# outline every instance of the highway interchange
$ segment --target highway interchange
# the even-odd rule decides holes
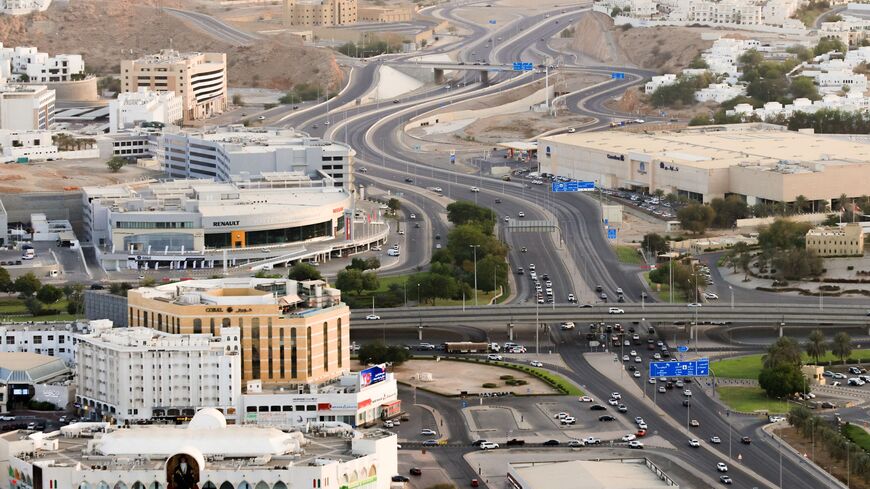
[[[298,110],[284,106],[263,112],[269,124],[291,126],[310,134],[345,142],[356,150],[356,183],[402,193],[407,211],[423,216],[424,229],[409,229],[409,235],[418,246],[408,246],[405,264],[389,273],[406,273],[425,265],[436,242],[445,244],[448,228],[444,218],[444,197],[473,200],[496,209],[503,237],[510,246],[511,269],[532,263],[551,278],[559,304],[535,306],[529,299],[532,295],[531,283],[523,276],[514,276],[516,296],[511,304],[496,307],[383,309],[376,312],[384,319],[374,324],[355,320],[355,328],[390,329],[390,338],[404,343],[418,324],[454,330],[467,339],[485,334],[483,324],[573,320],[581,323],[610,320],[604,305],[583,309],[563,303],[568,293],[576,293],[581,303],[594,301],[594,287],[600,285],[615,298],[615,288],[623,288],[628,302],[620,305],[626,312],[619,320],[671,323],[676,320],[754,325],[808,325],[821,323],[867,325],[866,308],[846,299],[830,299],[821,310],[815,297],[786,297],[733,287],[738,307],[705,305],[695,312],[683,305],[639,303],[647,289],[636,269],[619,263],[603,231],[597,196],[549,193],[546,186],[528,185],[522,178],[508,182],[482,175],[459,172],[450,163],[448,154],[421,153],[400,132],[410,118],[440,107],[541,80],[543,73],[492,73],[488,84],[479,83],[473,70],[452,84],[452,88],[432,86],[396,99],[372,104],[356,104],[375,84],[381,61],[401,62],[411,55],[395,55],[347,62],[353,66],[347,86],[326,104]],[[487,2],[469,2],[429,8],[429,15],[447,19],[469,33],[461,40],[426,52],[458,51],[458,61],[504,64],[525,60],[539,64],[562,60],[560,69],[605,75],[618,70],[626,73],[626,80],[611,80],[565,96],[566,109],[592,117],[593,122],[582,130],[597,130],[606,127],[612,119],[632,116],[615,113],[603,105],[607,100],[652,74],[638,68],[576,65],[577,57],[554,51],[546,44],[589,6],[573,6],[529,15],[491,30],[462,18],[461,9],[469,4],[481,6]],[[761,420],[737,420],[724,415],[722,406],[697,388],[690,415],[702,424],[691,436],[704,440],[714,435],[724,437],[733,429],[754,436],[753,446],[745,448],[741,464],[729,463],[735,487],[818,488],[829,484],[803,461],[784,454],[760,432]],[[677,395],[663,396],[656,408],[595,370],[582,356],[589,349],[575,332],[550,332],[568,369],[559,370],[596,398],[606,399],[612,391],[621,391],[633,414],[650,421],[659,434],[672,443],[685,463],[705,471],[729,456],[727,444],[688,449],[685,428],[686,411]],[[558,223],[558,233],[516,233],[505,230],[503,218],[517,219],[521,211],[527,220],[547,220]],[[475,470],[455,460],[469,449],[445,448],[437,458],[455,474],[474,476]],[[464,433],[457,438],[461,443],[470,441]],[[477,195],[469,191],[471,185],[481,188]],[[727,327],[720,324],[700,327],[710,329]],[[223,37],[237,34],[221,29]],[[724,300],[729,293],[718,290]],[[359,320],[366,312],[353,315]]]

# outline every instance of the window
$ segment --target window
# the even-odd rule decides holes
[[[215,320],[214,318],[210,318],[210,333],[213,335],[215,335]]]
[[[309,325],[306,329],[306,345],[307,374],[308,378],[313,376],[312,353],[312,333],[311,328]]]
[[[202,332],[202,320],[199,318],[195,318],[193,322],[193,333],[196,334],[201,334]],[[212,323],[212,330],[213,328],[213,321]]]
[[[343,359],[342,350],[343,346],[342,341],[342,322],[341,318],[337,318],[337,347],[336,351],[337,355],[338,367],[340,368],[342,367]]]
[[[328,357],[329,359],[328,350],[328,323],[323,321],[323,367],[324,371],[328,370]]]
[[[39,335],[34,335],[33,340],[33,344],[41,344],[42,342],[42,337]]]
[[[261,367],[260,350],[261,347],[260,342],[260,322],[259,318],[253,318],[252,321],[251,333],[252,339],[252,348],[251,352],[252,356],[252,377],[259,380],[261,375],[260,371]],[[240,327],[242,320],[240,317]]]
[[[270,317],[266,320],[268,321],[267,330],[268,359],[268,375],[269,379],[274,379],[273,350],[273,327],[272,318]]]
[[[297,337],[296,328],[291,328],[290,339],[291,361],[291,378],[297,378],[298,374],[298,370],[297,369],[298,365],[297,342]]]

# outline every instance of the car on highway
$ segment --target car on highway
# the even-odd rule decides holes
[[[636,378],[640,378],[641,376],[641,375],[640,371],[634,371],[633,376]]]
[[[624,442],[629,442],[634,440],[637,438],[636,435],[632,434],[626,434],[620,439]]]
[[[628,444],[628,448],[633,449],[642,449],[644,448],[644,444],[642,442],[636,441],[630,441]]]
[[[565,321],[560,324],[560,329],[563,330],[571,330],[575,328],[575,323],[571,321]]]
[[[637,424],[638,428],[642,430],[646,430],[648,428],[647,424],[643,421],[641,421],[641,422]]]
[[[436,436],[437,434],[434,430],[430,429],[422,429],[420,433],[421,436]]]
[[[550,439],[552,440],[548,440],[542,443],[543,446],[559,446],[559,444],[560,444],[558,440]]]
[[[614,399],[621,399],[621,394],[618,392],[612,392],[611,394],[611,398]]]
[[[747,436],[743,436],[742,438],[741,436],[741,443],[744,444],[748,445],[752,443],[751,437]]]
[[[718,436],[714,436],[710,438],[710,442],[714,444],[721,444],[721,440]]]
[[[438,440],[432,439],[428,439],[430,440],[425,440],[422,444],[422,446],[428,447],[433,446],[438,446]]]
[[[710,292],[705,292],[703,295],[704,298],[708,300],[718,300],[718,298],[719,298],[717,294]]]
[[[585,445],[584,441],[580,440],[569,440],[567,444],[568,447],[584,447]]]
[[[594,402],[593,398],[592,398],[588,396],[583,396],[577,399],[580,402]]]
[[[610,307],[608,310],[608,314],[624,314],[625,312],[623,309],[615,307]]]
[[[615,417],[610,415],[603,415],[598,418],[598,420],[601,422],[608,422],[615,421]]]
[[[523,211],[519,211],[521,212],[518,212],[518,216],[519,218],[523,218],[525,217],[525,213]]]
[[[728,470],[728,468],[726,464],[722,462],[720,462],[716,464],[717,471],[722,472],[727,472]]]
[[[627,406],[623,404],[619,404],[617,407],[617,410],[622,413],[626,413],[628,409],[627,410]]]
[[[700,447],[700,443],[699,440],[695,439],[690,439],[689,442],[689,446],[697,448]]]
[[[409,482],[410,480],[408,477],[400,475],[393,475],[391,479],[392,482]]]
[[[503,360],[503,356],[498,354],[488,354],[487,357],[488,360],[500,361]]]
[[[498,449],[500,444],[493,442],[486,441],[481,443],[479,448],[482,450]]]
[[[732,480],[729,476],[725,475],[721,475],[719,479],[722,484],[731,485],[733,481]]]
[[[480,189],[478,187],[474,186],[472,186],[471,188],[470,186],[470,191],[475,193],[480,192]]]
[[[378,315],[374,314],[370,314],[365,317],[365,320],[379,320],[382,318]]]
[[[537,360],[532,360],[529,364],[533,367],[543,367],[543,363]]]
[[[608,402],[609,405],[614,406],[618,406],[619,402],[617,399],[609,399]]]
[[[702,307],[702,304],[698,303],[691,303],[687,304],[687,307],[692,308],[697,308]]]
[[[658,393],[663,393],[663,394],[667,392],[667,390],[665,386],[660,386],[658,389]]]
[[[693,427],[699,427],[700,425],[699,421],[696,419],[692,419],[690,422],[690,426]]]
[[[412,467],[409,471],[410,474],[415,476],[419,476],[422,475],[422,470],[418,467]]]
[[[687,397],[691,397],[692,395],[692,393],[690,389],[686,389],[683,391],[683,395]]]
[[[599,404],[592,404],[594,405],[590,406],[590,410],[605,410],[607,409],[606,406]]]

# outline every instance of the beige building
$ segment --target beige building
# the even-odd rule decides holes
[[[861,226],[856,223],[849,223],[841,227],[837,226],[829,227],[817,227],[809,230],[805,237],[806,249],[814,252],[818,255],[823,257],[840,256],[863,256],[864,252],[864,234]]]
[[[358,18],[360,22],[385,23],[410,22],[413,18],[415,11],[414,7],[410,6],[382,7],[369,6],[367,7],[358,7]]]
[[[125,60],[121,62],[122,92],[137,92],[141,87],[156,91],[174,91],[182,100],[184,122],[208,118],[226,110],[228,105],[227,90],[227,66],[225,53],[182,53],[172,50],[163,50],[159,53],[134,60]]]
[[[0,84],[0,129],[23,131],[40,130],[50,129],[54,122],[55,112],[55,92],[44,85],[15,85]]]
[[[130,327],[148,327],[173,334],[194,334],[207,333],[220,336],[222,327],[237,327],[240,331],[242,382],[260,381],[264,387],[286,387],[292,391],[308,384],[327,382],[350,372],[349,308],[341,302],[340,291],[329,287],[322,281],[297,281],[285,279],[266,279],[241,277],[187,281],[171,284],[133,289],[128,292],[128,323]]]
[[[289,25],[298,26],[330,26],[356,24],[358,18],[358,0],[284,0],[285,17]]]
[[[638,133],[616,130],[602,132],[563,134],[541,138],[538,146],[541,171],[585,181],[593,181],[603,188],[622,188],[653,192],[658,189],[708,203],[712,198],[736,195],[743,197],[750,204],[769,202],[794,202],[801,194],[814,207],[820,209],[843,194],[850,198],[867,194],[867,183],[870,179],[870,144],[809,133],[788,131],[781,126],[759,123],[695,127],[676,130]]]

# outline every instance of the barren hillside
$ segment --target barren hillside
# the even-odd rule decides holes
[[[201,31],[161,11],[156,5],[171,7],[185,7],[182,0],[89,0],[72,2],[72,8],[65,3],[56,2],[45,12],[20,17],[0,16],[0,38],[5,46],[32,45],[52,53],[79,53],[83,55],[88,69],[99,74],[117,73],[122,57],[138,56],[171,47],[181,51],[215,51],[228,53],[229,81],[231,86],[252,86],[281,89],[300,83],[329,84],[334,90],[341,82],[341,74],[330,51],[303,46],[299,40],[288,37],[275,37],[251,47],[235,47],[214,39]]]

